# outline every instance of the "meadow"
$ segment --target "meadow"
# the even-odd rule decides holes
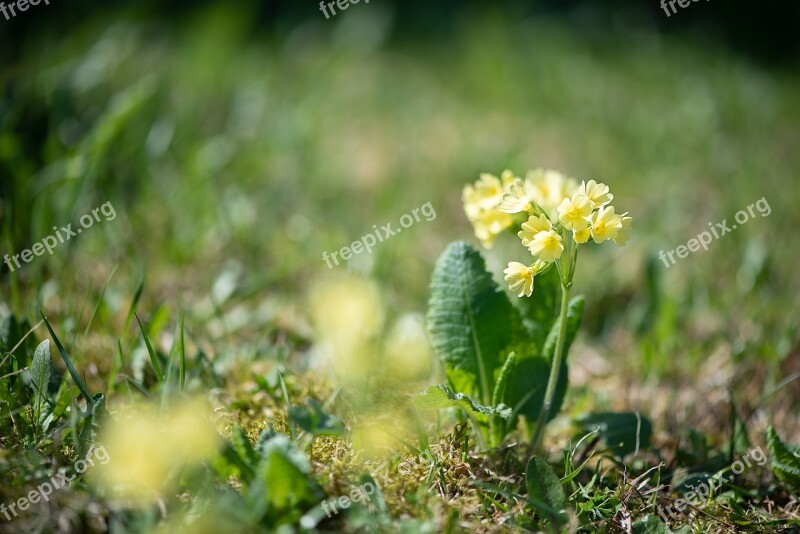
[[[252,5],[204,4],[169,22],[127,11],[89,17],[65,31],[50,31],[17,41],[17,57],[4,66],[0,121],[0,255],[33,251],[0,271],[0,532],[796,532],[800,527],[800,324],[797,313],[800,188],[800,70],[790,64],[771,65],[700,35],[671,34],[624,15],[609,31],[577,29],[574,21],[546,14],[522,17],[499,8],[472,7],[454,16],[446,35],[396,36],[392,8],[375,0],[327,19],[320,13],[258,32]],[[559,320],[556,267],[538,277],[530,298],[508,291],[503,269],[526,254],[515,234],[500,235],[490,249],[482,247],[465,212],[463,190],[483,173],[524,175],[539,167],[606,184],[633,221],[626,246],[582,244],[579,262],[568,270],[571,295],[585,298]],[[464,379],[452,354],[473,353],[472,343],[498,352],[497,367],[480,375],[497,388]],[[566,364],[547,427],[535,425],[552,360],[563,347]],[[34,246],[68,225],[86,229],[37,255]],[[472,315],[486,323],[458,323],[467,341],[455,341],[439,319]],[[509,363],[504,333],[526,337]],[[731,228],[701,247],[700,235],[724,222]],[[389,222],[397,233],[357,250]],[[509,417],[505,400],[519,394],[521,411]],[[453,272],[470,283],[446,293]],[[331,265],[325,253],[351,251]],[[105,206],[91,225],[80,218]],[[659,256],[674,251],[679,261],[667,263]],[[524,320],[502,318],[518,309]]]

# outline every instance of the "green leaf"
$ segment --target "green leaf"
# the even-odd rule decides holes
[[[559,312],[558,307],[561,290],[561,282],[557,269],[552,268],[547,271],[538,275],[535,280],[534,293],[530,298],[511,299],[520,313],[527,337],[538,350],[542,350],[553,323],[557,319]]]
[[[39,404],[44,401],[51,375],[51,357],[49,347],[50,341],[46,339],[39,344],[35,351],[30,369],[31,383],[37,393],[37,403]]]
[[[538,348],[529,344],[515,344],[514,348],[521,357],[517,357],[516,370],[510,377],[506,390],[504,402],[513,408],[515,416],[519,414],[524,415],[530,422],[537,419],[543,403],[560,321],[556,318],[551,321],[550,331],[542,347]],[[584,298],[579,296],[572,299],[568,305],[567,320],[567,327],[564,346],[565,356],[562,362],[554,400],[547,421],[552,420],[558,413],[565,397],[568,384],[568,372],[567,355],[579,329],[583,314]],[[537,292],[530,298],[536,298]]]
[[[530,504],[539,511],[540,515],[549,519],[556,524],[566,520],[561,511],[566,507],[566,498],[564,489],[558,477],[545,459],[534,455],[529,461],[526,468],[526,483]]]
[[[508,346],[520,320],[505,294],[494,282],[490,273],[486,271],[485,262],[478,251],[465,242],[456,242],[450,244],[438,260],[431,281],[431,294],[427,318],[428,328],[435,353],[444,363],[449,383],[453,389],[463,392],[485,404],[490,404],[493,390],[495,370],[503,365]]]
[[[232,448],[238,453],[239,457],[243,460],[250,466],[255,467],[259,459],[259,458],[243,429],[237,425],[234,429],[230,439]]]
[[[634,522],[632,526],[634,534],[672,534],[672,532],[666,524],[662,522],[659,518],[653,515],[649,515]]]
[[[780,439],[772,426],[767,429],[767,444],[771,459],[773,472],[778,479],[786,486],[790,489],[795,490],[800,489],[800,447],[796,447],[783,443]]]
[[[511,352],[505,362],[497,378],[495,387],[492,398],[492,404],[496,406],[501,403],[505,396],[505,393],[509,378],[512,374],[515,368],[516,360],[516,353]]]
[[[445,385],[435,385],[429,387],[424,391],[415,396],[413,400],[415,406],[421,410],[428,410],[448,408],[458,408],[470,411],[483,416],[490,416],[495,415],[504,418],[509,418],[512,410],[504,405],[493,407],[484,406],[475,402],[467,395],[463,393],[454,393],[450,388]]]
[[[577,422],[584,432],[598,431],[598,435],[602,438],[614,455],[621,459],[628,454],[649,447],[652,430],[652,425],[648,419],[633,412],[629,413],[600,413],[590,414],[581,418]]]
[[[580,327],[582,319],[585,300],[583,296],[578,296],[569,301],[567,313],[567,323],[564,347],[565,361],[567,355]],[[560,324],[560,320],[556,319],[546,339],[543,350],[543,354],[548,361],[552,360],[555,350]]]
[[[492,397],[492,405],[497,406],[501,405],[504,397],[508,382],[515,369],[516,359],[516,354],[511,352],[505,362],[498,375]],[[490,421],[490,434],[492,446],[499,446],[502,442],[509,427],[507,426],[505,421],[500,416],[495,416]],[[513,418],[513,414],[509,418]]]
[[[300,406],[294,405],[289,408],[289,412],[292,419],[305,431],[317,436],[340,436],[344,435],[344,423],[340,418],[325,413],[320,404],[315,399],[309,398],[307,401],[307,406]]]
[[[310,466],[308,458],[284,435],[278,433],[263,445],[261,460],[257,469],[255,479],[249,490],[248,495],[257,511],[262,515],[266,513],[273,515],[290,510],[300,510],[303,503],[311,503],[321,495],[321,489],[309,478]]]

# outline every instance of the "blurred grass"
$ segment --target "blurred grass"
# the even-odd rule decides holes
[[[422,344],[397,343],[425,308],[433,263],[449,241],[472,236],[461,206],[461,187],[484,171],[554,167],[574,176],[609,183],[618,208],[634,216],[634,232],[626,248],[591,247],[579,260],[576,292],[588,294],[582,338],[571,356],[571,390],[566,407],[568,419],[591,410],[637,410],[654,421],[653,457],[632,462],[631,471],[663,461],[677,470],[736,437],[730,423],[750,417],[752,439],[771,421],[791,443],[800,440],[797,383],[768,395],[798,368],[800,329],[796,312],[798,199],[800,78],[796,69],[761,66],[707,39],[664,36],[645,24],[616,24],[612,31],[581,33],[561,20],[544,16],[513,18],[496,8],[469,8],[454,15],[449,37],[391,38],[393,12],[374,2],[327,21],[320,16],[270,34],[254,33],[251,10],[211,5],[187,13],[177,25],[124,13],[89,18],[71,30],[22,41],[20,60],[3,68],[4,92],[0,109],[0,251],[15,254],[108,200],[118,214],[12,273],[0,270],[0,311],[37,321],[43,308],[91,391],[106,391],[112,412],[128,390],[155,388],[146,348],[132,314],[137,311],[158,359],[175,340],[170,327],[186,314],[187,390],[210,394],[225,425],[241,424],[252,440],[269,425],[286,432],[293,424],[276,384],[288,385],[292,403],[314,399],[358,406],[350,429],[373,419],[391,419],[404,390],[375,379],[369,392],[335,390],[326,375],[311,373],[320,343],[320,321],[334,339],[347,324],[366,338],[364,354],[395,376],[408,361],[402,351],[423,354]],[[456,495],[447,508],[417,479],[397,477],[386,497],[395,515],[480,521],[490,505],[478,510],[470,473],[503,473],[507,458],[469,458],[458,428],[428,437],[442,450]],[[347,308],[322,257],[430,201],[438,218],[419,223],[334,271],[353,269],[375,280],[374,307]],[[666,270],[658,257],[763,197],[773,209]],[[364,471],[348,442],[315,441],[314,472],[332,497],[342,493],[348,477]],[[37,455],[5,455],[20,444],[16,435],[3,439],[3,469],[20,487],[45,465]],[[497,279],[506,261],[524,258],[517,240],[502,238],[486,256]],[[42,325],[19,352],[28,352],[44,334]],[[55,444],[41,458],[72,455]],[[569,433],[563,420],[555,420],[556,441]]]
[[[796,179],[800,89],[797,71],[765,69],[708,41],[666,38],[641,26],[622,27],[602,40],[577,34],[557,20],[544,17],[513,20],[490,7],[456,16],[454,39],[387,42],[392,13],[378,5],[362,6],[332,20],[311,19],[287,31],[286,39],[251,34],[247,10],[216,6],[195,11],[177,27],[135,18],[93,20],[46,41],[28,41],[22,60],[9,69],[0,118],[3,250],[16,253],[103,202],[111,200],[119,216],[10,274],[4,267],[3,294],[13,308],[31,314],[40,305],[70,319],[64,328],[78,333],[113,266],[119,267],[100,316],[123,310],[143,272],[147,280],[144,301],[157,307],[178,300],[207,321],[241,305],[248,311],[241,325],[256,334],[266,322],[298,321],[292,314],[313,280],[327,272],[321,252],[335,250],[430,200],[439,217],[418,224],[349,264],[379,281],[393,316],[424,309],[432,264],[447,242],[472,233],[461,210],[460,187],[484,171],[552,166],[579,178],[597,178],[612,186],[619,208],[634,215],[634,237],[625,249],[592,251],[581,258],[578,291],[588,293],[587,332],[602,353],[627,364],[633,373],[684,376],[720,349],[728,362],[769,363],[766,384],[776,384],[787,374],[779,367],[798,339],[798,321],[793,311],[799,283],[793,264],[800,240],[792,230],[798,224]],[[677,246],[764,196],[773,214],[752,221],[666,271],[654,255]],[[510,239],[487,254],[494,273],[523,250]],[[107,325],[111,335],[119,335],[121,325]]]

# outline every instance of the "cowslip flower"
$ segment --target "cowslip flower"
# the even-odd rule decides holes
[[[588,227],[583,228],[579,230],[573,230],[573,238],[576,243],[580,244],[584,244],[588,242],[591,236],[591,231]]]
[[[462,194],[462,199],[467,217],[471,220],[479,217],[482,211],[494,209],[502,198],[504,191],[502,181],[495,176],[488,173],[482,173],[479,179],[474,185],[469,184],[464,187]]]
[[[519,291],[518,297],[531,296],[533,289],[535,273],[533,272],[532,268],[521,263],[517,262],[509,262],[508,267],[504,270],[505,278],[509,285],[509,289],[513,292]]]
[[[617,238],[619,231],[622,227],[623,222],[621,216],[616,214],[613,206],[601,207],[591,215],[591,235],[594,242],[600,244],[609,239],[613,239]]]
[[[505,170],[500,179],[490,173],[482,173],[478,181],[474,184],[467,184],[462,191],[462,197],[465,213],[473,226],[475,234],[485,248],[491,248],[496,237],[513,224],[513,218],[509,214],[499,211],[498,206],[508,185],[514,181],[513,173]]]
[[[501,180],[503,187],[507,188],[509,186],[515,181],[519,179],[511,170],[506,169],[502,172],[501,176]]]
[[[538,232],[529,243],[528,248],[532,255],[537,258],[546,263],[550,263],[560,258],[564,248],[561,235],[553,230]]]
[[[555,262],[564,284],[570,284],[574,271],[574,264],[578,246],[593,241],[599,244],[611,239],[621,247],[627,242],[632,221],[627,212],[620,216],[610,204],[614,198],[606,184],[591,180],[578,182],[554,170],[540,168],[527,173],[525,180],[518,179],[511,170],[505,170],[499,177],[484,172],[475,184],[467,185],[463,192],[464,208],[478,238],[485,248],[491,248],[494,240],[499,234],[518,225],[517,235],[533,257],[534,263],[528,266],[513,261],[504,272],[510,288],[521,296],[531,296],[533,288],[533,278],[547,266]],[[520,224],[519,213],[525,213],[529,218]],[[565,250],[569,250],[569,257],[563,257]]]
[[[582,230],[588,227],[588,218],[592,212],[593,206],[592,201],[585,195],[579,192],[572,196],[572,198],[564,198],[557,210],[559,215],[559,219],[566,228],[570,230]]]
[[[579,191],[583,195],[584,195],[591,201],[593,209],[598,207],[607,205],[613,200],[614,196],[609,193],[609,187],[605,184],[596,182],[595,180],[590,180],[587,182],[582,182]]]
[[[508,188],[508,192],[504,194],[501,201],[498,206],[499,210],[506,213],[512,214],[529,211],[532,206],[526,183],[519,179],[515,179]]]
[[[528,220],[521,225],[522,230],[518,232],[518,236],[521,240],[523,245],[527,247],[538,232],[549,231],[552,229],[552,225],[545,215],[541,215],[539,216],[530,216]]]
[[[494,240],[497,236],[513,224],[513,219],[511,215],[495,210],[484,210],[476,219],[472,220],[474,231],[476,236],[481,242],[482,246],[488,249],[492,248]]]
[[[613,239],[618,246],[624,246],[629,238],[629,231],[631,227],[632,217],[628,216],[628,212],[621,215],[622,225],[618,232],[616,237]]]
[[[504,279],[509,283],[509,289],[514,292],[519,291],[518,296],[520,297],[532,295],[535,277],[541,270],[544,266],[543,262],[537,261],[533,265],[527,266],[518,262],[509,262],[508,267],[503,271],[505,275]]]
[[[564,198],[572,196],[578,189],[577,181],[571,178],[566,177],[558,171],[547,169],[537,169],[528,173],[526,178],[529,194],[532,201],[541,206],[544,211],[550,215],[554,215],[554,211]]]

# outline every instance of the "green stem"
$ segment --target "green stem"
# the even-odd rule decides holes
[[[541,443],[544,435],[544,430],[553,402],[559,380],[560,370],[564,353],[569,295],[570,289],[568,284],[562,284],[561,306],[559,320],[559,326],[557,340],[552,362],[544,400],[536,425],[533,438],[531,442],[534,453],[541,447]]]

